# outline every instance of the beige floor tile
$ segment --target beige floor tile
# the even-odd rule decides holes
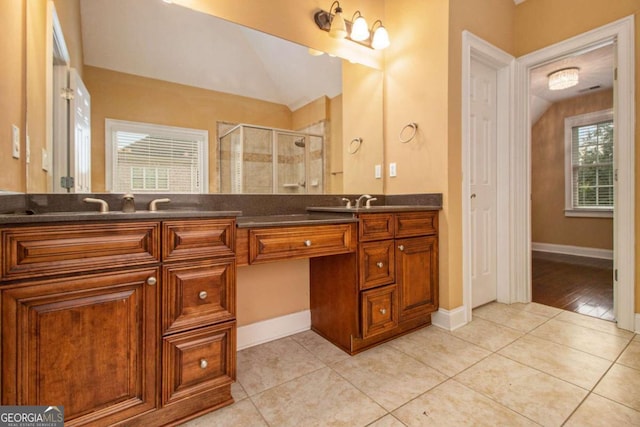
[[[518,309],[549,318],[554,317],[563,312],[563,310],[558,308],[532,302],[533,303],[516,303],[508,305],[511,308]]]
[[[223,426],[246,427],[253,427],[268,426],[250,399],[246,399],[232,405],[215,411],[192,420],[182,425],[184,427],[200,427]]]
[[[640,410],[640,371],[618,364],[614,364],[594,390],[594,393],[630,407],[636,410]]]
[[[604,332],[572,323],[557,320],[553,318],[530,333],[531,335],[574,348],[611,361],[615,360],[624,349],[629,341],[629,338],[624,338]]]
[[[616,362],[629,367],[640,370],[640,342],[633,340],[629,345],[624,351],[620,357]]]
[[[615,335],[623,338],[630,339],[633,337],[634,333],[617,327],[616,323],[609,321],[581,314],[568,311],[564,311],[554,319],[571,323]]]
[[[382,345],[359,354],[347,360],[337,363],[331,367],[356,387],[370,397],[387,410],[391,411],[446,380],[446,376],[388,345]]]
[[[590,427],[613,426],[640,426],[640,412],[594,394],[590,394],[587,398],[581,405],[564,426],[571,427]]]
[[[496,354],[494,354],[458,375],[455,379],[478,392],[482,393],[501,404],[543,425],[554,426],[562,424],[579,404],[587,394],[587,391],[559,379]]]
[[[368,425],[367,427],[405,427],[405,424],[401,422],[396,418],[393,415],[389,414],[374,422]]]
[[[453,376],[489,355],[489,351],[460,339],[445,331],[433,326],[422,329],[389,342],[389,345],[413,357],[431,367],[449,376]]]
[[[499,324],[508,327],[524,332],[528,332],[532,330],[547,321],[548,317],[543,316],[525,311],[521,309],[512,308],[508,305],[499,303],[491,303],[473,310],[473,315]]]
[[[523,364],[537,369],[586,389],[591,390],[611,365],[611,361],[577,350],[533,336],[527,335],[499,351],[500,354]]]
[[[323,363],[302,346],[289,337],[239,351],[237,357],[237,379],[249,396],[253,395],[290,380],[296,378],[324,367]]]
[[[495,426],[535,426],[535,423],[471,389],[453,380],[449,380],[398,409],[392,414],[408,426]]]
[[[477,345],[493,352],[511,343],[523,335],[523,332],[514,329],[508,328],[486,320],[476,316],[472,321],[464,326],[453,331],[452,334],[457,337]]]
[[[329,365],[349,358],[349,355],[313,331],[309,330],[292,336],[290,337],[312,353],[316,357],[326,364]]]
[[[236,381],[232,384],[231,389],[232,396],[236,402],[237,402],[244,399],[248,397],[248,395],[240,383]]]
[[[328,367],[275,387],[251,398],[269,425],[276,426],[348,426],[364,426],[379,419],[386,414],[385,410],[364,394]]]
[[[635,341],[640,341],[640,335],[636,334],[633,339]]]

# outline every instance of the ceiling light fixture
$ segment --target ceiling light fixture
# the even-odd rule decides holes
[[[548,75],[548,86],[549,90],[561,90],[569,88],[575,86],[579,83],[579,68],[575,67],[571,67],[562,69],[553,72]]]
[[[388,32],[382,24],[382,20],[376,20],[370,30],[366,21],[359,10],[354,13],[352,17],[352,21],[345,20],[342,15],[343,11],[340,5],[339,1],[334,1],[328,11],[322,10],[317,11],[314,15],[314,20],[316,24],[321,30],[329,32],[329,35],[334,38],[342,38],[347,39],[373,49],[383,49],[389,46],[390,42]]]

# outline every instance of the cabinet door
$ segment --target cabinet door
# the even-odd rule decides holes
[[[120,273],[116,272],[36,282],[24,287],[9,289],[2,292],[2,379],[2,405],[64,405],[66,425],[108,425],[155,408],[158,373],[157,341],[158,335],[156,311],[159,287],[153,279],[157,279],[159,272],[155,267]]]
[[[396,239],[396,282],[398,286],[400,321],[431,313],[438,309],[438,291],[437,238],[432,236],[403,239]]]

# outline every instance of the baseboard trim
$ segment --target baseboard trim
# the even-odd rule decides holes
[[[640,313],[635,313],[635,330],[634,332],[640,334]]]
[[[613,250],[565,245],[552,244],[546,243],[532,242],[532,250],[537,251],[570,255],[613,260]]]
[[[310,310],[303,311],[266,320],[243,326],[237,328],[237,349],[240,350],[305,331],[310,329],[311,321]]]
[[[431,315],[432,320],[432,324],[439,327],[447,330],[452,331],[460,327],[465,325],[467,322],[464,305],[452,310],[448,310],[441,308],[436,312]]]

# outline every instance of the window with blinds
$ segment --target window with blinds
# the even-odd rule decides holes
[[[110,143],[107,152],[111,154],[107,171],[111,173],[107,180],[112,192],[125,192],[202,193],[207,191],[207,152],[208,136],[207,131],[173,127],[142,123],[126,122],[106,119],[107,139]]]
[[[570,154],[570,159],[566,162],[568,168],[566,172],[570,179],[567,198],[567,209],[580,210],[599,210],[612,211],[614,204],[614,174],[613,170],[614,152],[614,124],[611,110],[567,118],[565,122],[567,142],[567,154]]]

